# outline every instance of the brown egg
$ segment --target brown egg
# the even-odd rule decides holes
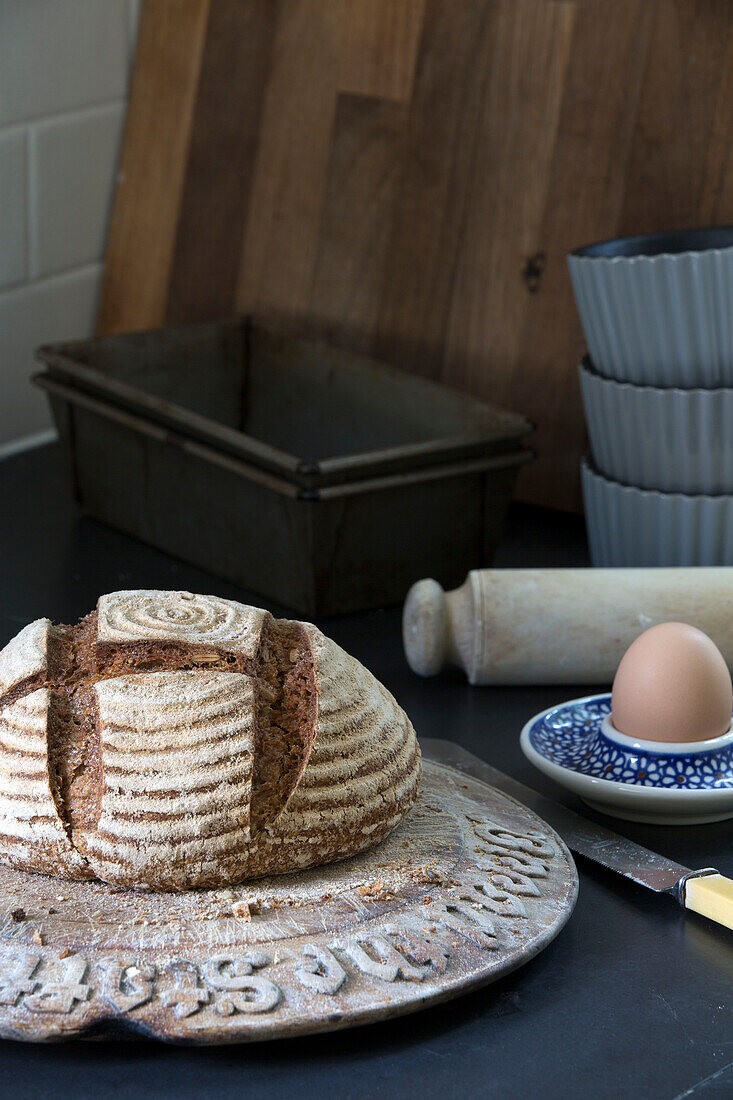
[[[669,622],[652,627],[639,636],[628,649],[618,667],[612,690],[612,723],[619,732],[636,739],[663,742],[689,742],[710,739],[725,733],[731,724],[733,705],[733,689],[730,672],[718,648],[706,634],[688,624]]]

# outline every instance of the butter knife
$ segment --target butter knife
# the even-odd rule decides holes
[[[670,894],[685,908],[702,915],[733,930],[733,880],[723,876],[714,868],[690,869],[631,841],[592,821],[517,781],[471,754],[455,743],[440,739],[421,739],[421,744],[429,757],[472,775],[530,808],[555,829],[572,851],[658,894]]]

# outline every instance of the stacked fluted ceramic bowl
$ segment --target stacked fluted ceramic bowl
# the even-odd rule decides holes
[[[567,257],[577,305],[590,353],[580,365],[580,381],[592,455],[583,459],[581,475],[591,557],[595,566],[733,565],[733,226],[620,239],[579,249]]]

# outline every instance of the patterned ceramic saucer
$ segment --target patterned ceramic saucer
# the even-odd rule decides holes
[[[631,820],[660,824],[695,824],[733,818],[733,727],[720,737],[705,741],[675,744],[635,740],[617,732],[610,721],[611,695],[603,694],[573,700],[548,709],[531,719],[521,733],[521,749],[533,764],[561,785],[577,794],[590,806],[607,814]]]

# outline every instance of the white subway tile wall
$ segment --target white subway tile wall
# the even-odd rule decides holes
[[[51,420],[44,395],[29,383],[31,374],[40,367],[33,358],[34,349],[44,342],[83,337],[93,332],[105,241],[125,113],[130,68],[134,50],[140,0],[0,0],[0,457],[50,435]]]
[[[0,4],[0,42],[2,46],[2,63],[0,67],[0,125],[38,118],[124,97],[127,85],[129,33],[129,0],[31,0],[30,4],[10,0]]]
[[[30,375],[42,367],[33,359],[33,349],[40,343],[55,341],[91,332],[93,328],[101,267],[98,263],[84,268],[25,285],[0,295],[0,332],[2,336],[3,369],[2,374],[2,421],[7,430],[5,444],[16,440],[21,433],[14,431],[15,425],[23,424],[22,436],[35,435],[50,427],[45,398],[30,382]],[[6,363],[14,364],[14,369],[8,371]]]
[[[35,278],[98,260],[104,249],[110,198],[112,192],[124,118],[124,108],[121,103],[97,108],[41,123],[31,131],[29,164],[31,205],[30,218],[34,228],[30,258],[30,276]]]
[[[0,131],[0,286],[21,282],[26,278],[28,245],[27,224],[27,134],[24,128]]]

